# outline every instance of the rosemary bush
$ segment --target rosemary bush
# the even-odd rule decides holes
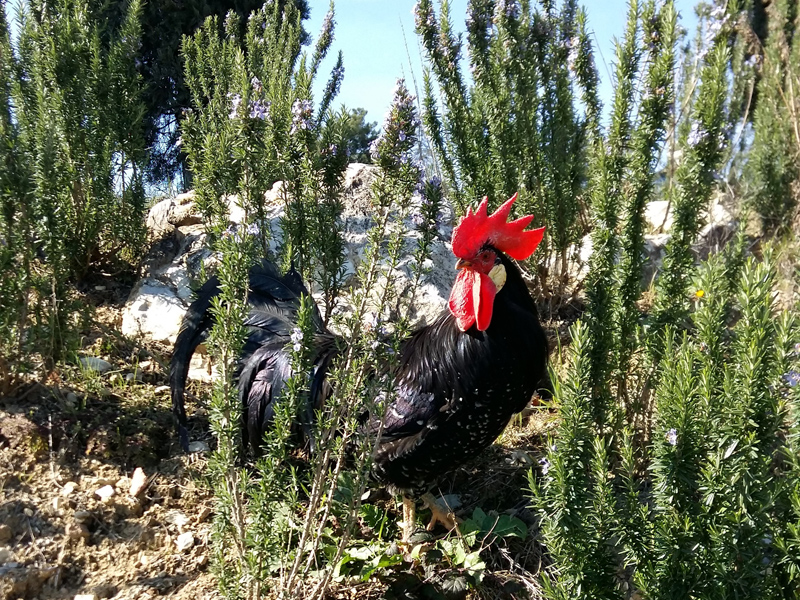
[[[428,63],[424,73],[423,120],[440,169],[460,212],[474,199],[488,194],[491,206],[519,191],[516,210],[537,215],[535,223],[547,223],[550,252],[536,253],[560,292],[566,283],[570,247],[584,234],[586,204],[584,194],[587,139],[598,126],[597,76],[585,27],[585,16],[573,0],[566,0],[560,8],[548,0],[535,7],[531,2],[472,0],[468,3],[466,43],[471,76],[461,73],[462,41],[453,31],[448,1],[442,1],[437,19],[432,0],[420,0],[415,7],[416,27]],[[584,100],[585,114],[578,113],[576,99]]]
[[[760,261],[745,255],[745,236],[741,231],[721,254],[713,255],[697,269],[692,247],[699,232],[731,132],[725,127],[727,101],[737,93],[730,83],[728,39],[721,24],[706,30],[696,49],[701,68],[693,90],[687,94],[689,120],[677,139],[681,156],[669,194],[675,217],[651,312],[643,314],[637,305],[641,297],[642,209],[654,191],[652,175],[670,111],[675,15],[670,3],[661,6],[631,3],[627,32],[618,49],[615,99],[609,133],[596,140],[591,162],[595,249],[587,282],[588,310],[575,326],[565,374],[554,392],[562,417],[541,466],[541,478],[531,474],[530,486],[542,520],[542,535],[552,562],[542,582],[550,598],[773,598],[794,597],[798,591],[795,549],[797,510],[796,426],[798,325],[794,313],[776,311],[773,298],[775,271],[769,250]],[[632,100],[637,76],[644,82],[641,101]]]
[[[790,230],[800,195],[800,169],[798,165],[800,158],[800,97],[796,88],[800,74],[800,44],[797,39],[798,5],[797,0],[780,0],[771,4],[768,10],[768,36],[765,43],[760,79],[757,87],[758,101],[753,115],[754,133],[752,147],[749,153],[747,169],[751,193],[751,202],[766,232],[785,232]]]
[[[223,285],[213,307],[215,322],[211,352],[223,369],[212,395],[212,424],[218,443],[210,472],[218,504],[214,529],[215,568],[227,597],[261,597],[263,587],[274,587],[288,597],[321,597],[329,585],[335,566],[343,562],[367,483],[374,438],[362,435],[358,418],[368,410],[376,415],[375,397],[391,393],[391,380],[374,376],[393,361],[408,323],[397,323],[391,332],[384,324],[393,309],[408,302],[397,293],[397,268],[406,251],[412,196],[420,181],[420,170],[411,160],[418,124],[414,100],[400,81],[381,136],[374,142],[374,160],[382,169],[372,189],[372,220],[366,253],[356,274],[357,286],[346,295],[352,310],[337,318],[335,308],[343,296],[342,178],[348,161],[347,130],[350,113],[329,110],[344,73],[340,56],[318,105],[312,101],[311,85],[332,42],[334,22],[332,6],[312,53],[300,54],[300,18],[290,3],[280,15],[273,3],[250,15],[244,38],[238,39],[236,16],[227,17],[224,36],[219,35],[213,19],[183,44],[188,84],[194,104],[183,132],[183,142],[196,178],[198,202],[207,219],[212,248],[222,257],[217,269]],[[320,296],[326,319],[349,336],[333,363],[325,366],[333,393],[312,417],[307,419],[308,378],[313,356],[313,298],[303,298],[291,344],[292,374],[263,445],[264,453],[251,470],[241,468],[240,408],[234,388],[236,361],[246,330],[241,323],[246,311],[247,271],[257,255],[295,268]],[[419,265],[428,257],[442,194],[435,181],[423,185],[426,202],[417,227]],[[270,214],[263,194],[281,180],[279,195],[283,210],[279,231],[269,232]],[[301,417],[313,451],[305,465],[294,454],[298,421]],[[232,195],[244,210],[244,222],[230,226],[226,207]]]
[[[3,241],[2,343],[13,357],[39,352],[48,364],[64,355],[75,309],[68,296],[68,284],[86,276],[92,265],[109,264],[113,267],[137,262],[145,236],[143,213],[145,201],[142,178],[146,157],[142,136],[141,85],[134,66],[138,49],[140,2],[133,0],[119,29],[109,30],[81,0],[60,0],[54,3],[30,2],[19,8],[19,39],[12,49],[5,14],[2,23],[2,71],[0,78],[2,108],[3,216],[1,235]]]

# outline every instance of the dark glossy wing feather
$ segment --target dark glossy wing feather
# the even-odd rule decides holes
[[[240,381],[239,386],[250,442],[259,445],[262,434],[255,430],[270,423],[274,412],[274,400],[279,397],[288,374],[288,358],[283,351],[296,324],[301,296],[309,294],[298,273],[293,269],[281,277],[276,267],[268,261],[264,260],[252,267],[249,273],[248,312],[245,322],[248,332],[240,360],[239,373]],[[175,344],[170,370],[170,380],[173,408],[182,448],[188,450],[188,434],[186,428],[185,399],[185,384],[192,355],[198,346],[206,339],[213,324],[213,317],[209,310],[214,297],[220,293],[219,280],[213,277],[198,290],[197,298],[190,306],[185,316]],[[315,305],[311,320],[319,338],[332,338],[325,326],[318,309]]]

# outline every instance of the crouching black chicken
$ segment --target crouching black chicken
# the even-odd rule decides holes
[[[533,216],[507,221],[516,195],[489,216],[486,197],[474,213],[470,209],[452,233],[452,247],[458,272],[447,307],[432,324],[419,328],[402,343],[399,360],[393,374],[396,393],[389,398],[374,459],[373,478],[404,498],[404,541],[409,539],[414,527],[414,502],[408,497],[422,494],[437,519],[442,518],[428,493],[439,477],[473,458],[493,443],[513,416],[525,407],[545,377],[548,346],[534,303],[514,259],[528,259],[542,239],[544,228],[525,231]],[[294,270],[281,277],[274,266],[264,260],[250,270],[248,336],[240,361],[238,383],[244,440],[257,451],[291,370],[286,350],[295,323],[300,296],[309,293]],[[184,390],[190,357],[211,328],[210,301],[219,291],[216,278],[204,284],[186,315],[174,348],[170,377],[173,405],[183,448],[188,446],[184,405]],[[315,311],[313,318],[315,328],[311,393],[299,423],[309,423],[315,407],[319,407],[332,391],[327,380],[327,370],[342,346]],[[366,415],[362,426],[367,434],[378,435],[378,418]]]

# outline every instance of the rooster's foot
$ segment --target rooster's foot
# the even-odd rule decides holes
[[[456,528],[460,521],[450,509],[443,509],[435,499],[432,494],[426,493],[420,499],[431,512],[431,520],[426,529],[430,531],[434,529],[437,523],[441,523],[449,532]]]

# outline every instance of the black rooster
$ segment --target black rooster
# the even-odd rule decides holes
[[[547,342],[525,282],[510,256],[521,261],[531,255],[542,238],[543,228],[525,232],[532,216],[506,222],[516,195],[488,216],[486,197],[473,215],[470,209],[453,232],[452,243],[459,273],[451,292],[449,306],[432,324],[422,327],[403,342],[394,378],[396,391],[385,408],[384,425],[374,458],[373,477],[392,491],[404,495],[404,540],[408,540],[414,526],[414,505],[408,496],[427,492],[441,475],[465,463],[493,443],[513,416],[527,405],[540,383],[546,379]],[[238,387],[243,410],[243,438],[257,451],[290,372],[289,357],[285,350],[295,324],[300,295],[309,294],[295,270],[281,277],[273,265],[265,261],[250,270],[248,338],[241,357]],[[170,376],[173,404],[184,449],[188,446],[184,405],[184,387],[191,355],[205,337],[213,322],[208,310],[212,297],[218,293],[218,281],[214,278],[203,286],[185,317],[175,345]],[[311,393],[299,422],[309,424],[315,407],[319,407],[331,392],[326,371],[342,345],[324,326],[318,311],[313,316],[315,328]],[[436,518],[452,526],[452,520],[441,513],[426,493],[424,498]],[[379,421],[366,415],[362,425],[368,433],[377,434]]]

